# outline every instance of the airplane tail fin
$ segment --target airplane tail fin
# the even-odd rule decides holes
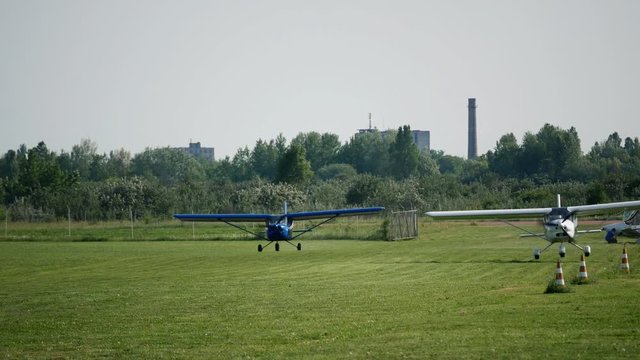
[[[623,215],[623,220],[626,224],[631,225],[633,225],[640,224],[640,211],[638,210],[635,210],[631,211],[625,211]]]
[[[287,201],[284,201],[284,218],[283,216],[284,223],[291,227],[292,225],[292,221],[291,223],[287,216],[288,212],[288,206]]]

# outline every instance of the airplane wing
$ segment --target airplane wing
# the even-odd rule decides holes
[[[508,209],[486,210],[447,211],[435,211],[427,212],[426,215],[443,220],[462,219],[506,219],[529,218],[536,218],[548,214],[553,208],[529,208],[527,209]],[[570,213],[584,215],[606,214],[620,212],[626,210],[635,210],[640,209],[640,201],[629,201],[622,202],[566,207]]]
[[[426,213],[426,215],[441,220],[454,220],[477,219],[497,219],[502,220],[528,218],[538,218],[547,214],[552,211],[552,208],[527,208],[525,209],[507,209],[485,210],[444,211],[431,211]]]
[[[182,221],[203,222],[212,222],[216,221],[227,222],[265,222],[269,221],[275,217],[269,214],[174,214],[174,217]]]
[[[332,218],[344,216],[348,216],[369,215],[378,213],[384,210],[384,207],[369,207],[367,208],[360,208],[344,209],[330,210],[314,211],[302,212],[290,213],[286,214],[286,218],[293,220],[304,220],[317,219]]]
[[[316,211],[301,212],[278,215],[264,214],[175,214],[174,217],[180,220],[185,221],[212,222],[212,221],[233,222],[275,222],[285,217],[292,220],[305,220],[314,219],[333,218],[341,216],[351,216],[375,214],[384,210],[384,207],[371,207],[367,208],[360,208]]]
[[[597,204],[589,205],[573,206],[567,207],[567,210],[572,213],[583,215],[590,215],[603,214],[603,215],[621,212],[625,210],[635,210],[640,209],[640,200],[636,201],[631,201],[611,203]]]

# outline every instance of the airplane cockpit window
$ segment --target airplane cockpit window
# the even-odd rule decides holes
[[[555,208],[546,216],[550,220],[554,220],[563,219],[569,215],[571,213],[565,208]]]

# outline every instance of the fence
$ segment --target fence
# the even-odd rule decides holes
[[[415,238],[418,236],[417,216],[417,210],[410,210],[408,211],[392,212],[390,216],[390,230],[391,240],[401,240]]]

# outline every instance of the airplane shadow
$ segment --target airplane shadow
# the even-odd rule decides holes
[[[538,260],[520,260],[516,259],[508,260],[493,259],[489,260],[453,261],[427,260],[402,261],[388,262],[390,264],[531,264],[545,262]],[[382,263],[387,263],[386,261]]]

